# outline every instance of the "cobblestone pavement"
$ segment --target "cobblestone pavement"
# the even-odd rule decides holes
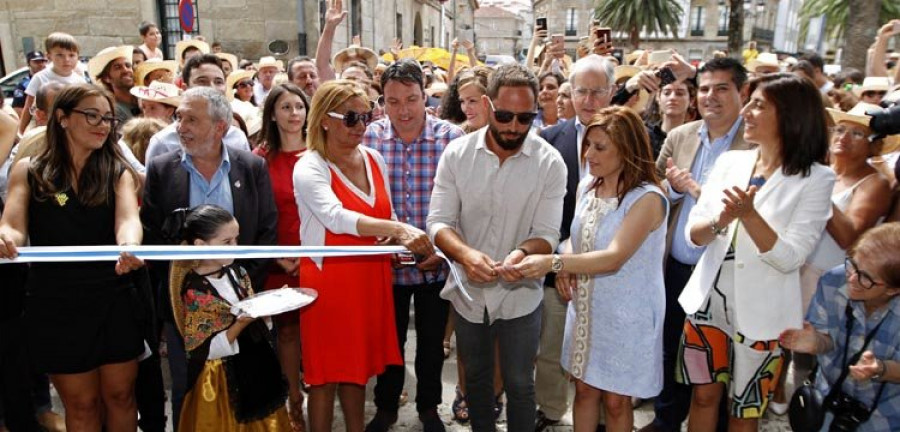
[[[415,410],[415,384],[413,359],[414,359],[416,337],[414,331],[409,331],[406,348],[407,358],[406,366],[407,376],[405,387],[409,393],[408,402],[400,408],[398,421],[391,430],[395,432],[408,432],[421,431],[422,427]],[[452,421],[451,405],[454,398],[454,391],[457,381],[456,349],[445,362],[443,372],[443,402],[439,408],[439,413],[446,425],[448,431],[455,432],[471,431],[470,427]],[[776,416],[770,413],[761,422],[760,432],[777,432],[790,431],[786,416]],[[645,401],[635,412],[635,427],[639,428],[649,423],[653,418],[652,401]],[[371,419],[376,410],[373,400],[374,377],[367,386],[366,419]],[[562,419],[559,425],[548,429],[553,432],[568,432],[573,431],[571,413]],[[339,406],[335,406],[335,420],[333,431],[344,431],[343,420]],[[498,424],[498,432],[509,432],[504,421],[505,415],[505,410]],[[56,412],[62,412],[62,405],[54,389],[53,395]],[[164,363],[164,377],[166,381],[167,393],[169,390],[168,370]],[[172,431],[171,426],[166,430]]]

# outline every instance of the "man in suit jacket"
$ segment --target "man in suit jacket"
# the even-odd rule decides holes
[[[698,85],[697,104],[703,120],[691,122],[674,129],[668,134],[656,164],[661,175],[665,175],[669,187],[670,211],[667,243],[668,255],[665,268],[666,306],[663,341],[664,347],[664,387],[654,404],[656,418],[652,423],[642,428],[640,432],[669,431],[680,431],[689,409],[691,397],[690,387],[676,382],[675,377],[679,344],[686,316],[677,300],[703,252],[703,248],[694,248],[687,244],[684,234],[689,213],[696,203],[703,185],[717,158],[727,150],[746,150],[750,147],[743,139],[743,124],[740,113],[745,96],[746,70],[738,61],[730,58],[709,60],[697,73]],[[722,415],[720,406],[720,430],[727,425],[727,411]]]
[[[572,99],[577,115],[573,118],[541,131],[540,135],[561,153],[568,171],[563,208],[560,243],[568,239],[577,201],[576,190],[581,178],[588,173],[583,164],[584,150],[582,144],[585,128],[598,111],[609,106],[614,90],[614,69],[611,63],[599,55],[589,55],[577,61],[573,66],[571,75]],[[560,357],[565,326],[567,304],[560,297],[555,287],[555,273],[549,273],[545,281],[539,352],[536,364],[535,397],[539,408],[537,416],[535,431],[539,432],[557,423],[569,408],[568,398],[569,383],[560,364]]]
[[[232,116],[230,105],[221,92],[210,87],[198,87],[186,91],[176,112],[179,119],[175,126],[181,141],[181,148],[159,155],[148,162],[141,212],[141,218],[145,229],[144,240],[145,244],[169,244],[173,233],[163,229],[175,209],[192,208],[202,204],[214,204],[224,208],[234,215],[240,226],[238,243],[244,245],[276,245],[277,213],[265,160],[248,152],[223,146],[223,138],[230,125]],[[174,326],[168,291],[168,262],[154,262],[152,266],[152,278],[161,307],[168,347],[173,386],[173,420],[176,428],[186,387],[186,360],[183,341]],[[267,260],[238,260],[249,273],[255,288],[263,287],[265,281]]]

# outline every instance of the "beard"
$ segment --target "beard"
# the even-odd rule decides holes
[[[517,133],[515,138],[509,139],[503,138],[500,130],[491,122],[489,125],[489,131],[495,142],[504,150],[511,151],[520,148],[527,136],[528,132],[521,133]],[[506,132],[509,134],[513,134],[513,132]]]

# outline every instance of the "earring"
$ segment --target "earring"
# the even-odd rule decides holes
[[[328,131],[328,128],[323,126],[323,129],[326,131]]]
[[[68,128],[67,127],[67,123],[63,122],[62,124],[61,122],[61,127],[64,129]]]

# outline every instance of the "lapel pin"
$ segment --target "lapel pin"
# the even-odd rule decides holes
[[[237,188],[241,188],[241,184],[240,180],[239,180],[235,182],[234,185]]]

